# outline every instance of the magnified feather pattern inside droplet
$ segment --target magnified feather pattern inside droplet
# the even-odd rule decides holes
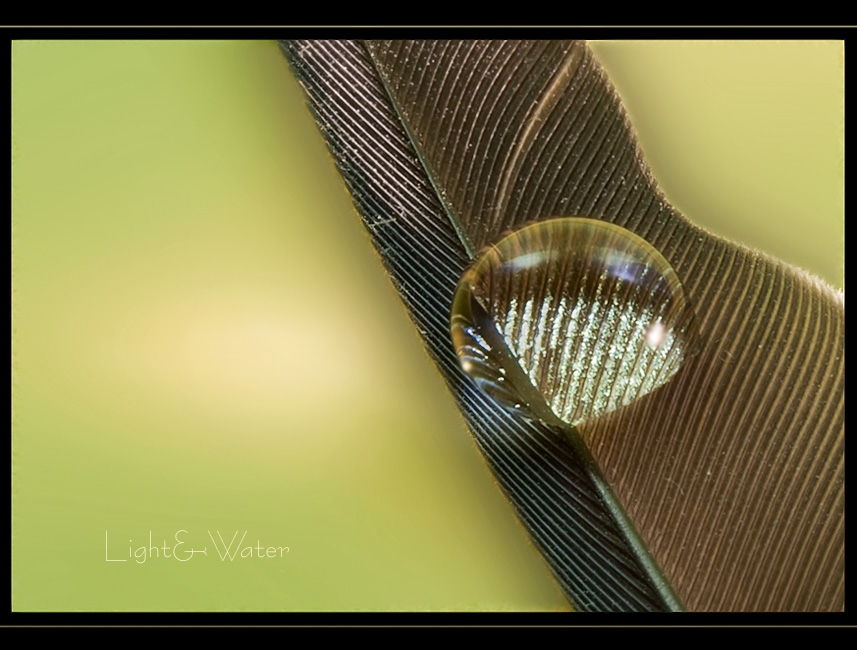
[[[625,229],[605,222],[580,218],[563,218],[539,222],[519,229],[484,251],[464,274],[458,286],[451,319],[451,333],[463,368],[483,390],[506,406],[548,421],[556,417],[572,426],[626,405],[667,382],[680,368],[684,359],[695,351],[698,338],[691,309],[678,276],[663,256],[643,239]]]

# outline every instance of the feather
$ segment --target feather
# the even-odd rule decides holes
[[[648,170],[619,99],[590,49],[583,42],[427,42],[292,41],[281,44],[384,264],[490,466],[574,607],[582,611],[842,610],[844,603],[844,305],[840,294],[775,259],[716,238],[692,224],[668,203]],[[521,417],[478,389],[462,370],[449,334],[450,310],[460,277],[483,248],[523,225],[560,217],[585,217],[616,226],[649,243],[672,267],[694,312],[700,345],[668,382],[625,405],[573,426],[547,417]]]

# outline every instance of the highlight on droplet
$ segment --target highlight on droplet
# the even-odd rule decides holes
[[[485,250],[462,276],[454,298],[450,323],[452,340],[464,371],[482,391],[505,407],[529,417],[575,425],[627,405],[666,383],[677,373],[686,358],[697,350],[698,338],[693,312],[678,276],[664,257],[644,239],[621,227],[595,219],[561,218],[525,225]]]

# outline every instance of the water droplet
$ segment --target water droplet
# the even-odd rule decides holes
[[[451,318],[451,335],[463,369],[484,392],[506,407],[527,416],[553,423],[557,420],[574,425],[622,407],[669,381],[699,345],[693,313],[677,274],[662,255],[643,239],[623,228],[602,221],[579,218],[563,218],[535,223],[513,232],[481,254],[461,278],[455,295]]]

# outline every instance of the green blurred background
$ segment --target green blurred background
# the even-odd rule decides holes
[[[564,610],[568,606],[486,468],[370,245],[278,48],[273,42],[14,42],[12,47],[13,327],[13,610],[223,610],[354,611],[427,610]],[[599,42],[594,45],[628,106],[646,153],[667,196],[700,225],[806,268],[837,286],[843,286],[843,43],[842,42]],[[289,546],[286,557],[219,561],[208,532],[247,532],[244,545]],[[180,529],[188,546],[209,549],[186,563],[167,558],[112,563],[140,546],[171,540]]]

